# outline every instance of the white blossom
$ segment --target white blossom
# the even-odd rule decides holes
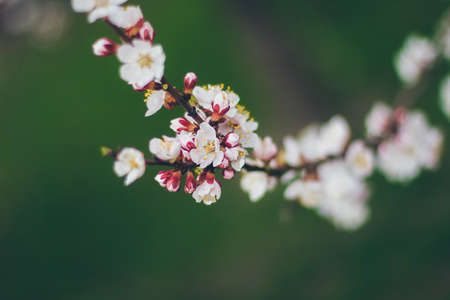
[[[448,75],[442,82],[440,88],[440,97],[441,109],[450,120],[450,75]]]
[[[71,0],[72,7],[74,11],[80,13],[84,12],[88,13],[89,11],[88,20],[90,23],[94,22],[98,19],[108,17],[114,14],[120,10],[120,5],[126,2],[128,0]]]
[[[414,35],[410,35],[406,40],[403,46],[394,59],[394,64],[399,77],[405,84],[414,85],[420,77],[425,69],[427,69],[433,62],[437,55],[435,47],[428,39]]]
[[[405,119],[400,126],[396,136],[382,143],[379,148],[378,155],[378,165],[388,178],[395,181],[406,181],[415,178],[419,173],[422,168],[434,168],[438,163],[443,141],[443,137],[439,130],[430,127],[427,122],[423,114],[419,112],[406,113]]]
[[[284,193],[284,197],[289,200],[297,199],[302,204],[306,207],[311,208],[317,207],[324,197],[324,193],[322,185],[320,181],[315,181],[311,180],[305,181],[300,179],[291,183],[286,189]]]
[[[416,177],[420,171],[420,164],[417,159],[415,151],[410,145],[396,141],[390,140],[380,145],[378,153],[378,166],[383,173],[391,180],[396,181],[407,181]]]
[[[145,117],[149,117],[157,112],[163,107],[165,100],[166,95],[166,91],[162,90],[153,90],[149,92],[149,94],[145,100],[147,106],[147,110],[145,114]]]
[[[202,202],[207,205],[210,205],[214,203],[221,198],[221,187],[217,180],[215,178],[213,179],[209,179],[205,180],[202,184],[199,185],[193,193],[193,197],[197,203],[201,203]]]
[[[341,153],[344,149],[350,138],[351,132],[348,124],[346,120],[341,116],[335,116],[322,126],[319,133],[319,141],[320,139],[319,151],[323,157],[330,155],[337,155]]]
[[[271,137],[268,136],[263,139],[258,138],[258,140],[256,144],[254,149],[253,154],[257,159],[260,159],[264,161],[268,161],[274,157],[277,153],[278,150],[277,147],[273,141]]]
[[[239,101],[239,96],[231,91],[224,91],[223,86],[217,85],[207,85],[209,86],[202,87],[196,86],[193,90],[193,95],[197,100],[200,106],[210,111],[214,111],[213,103],[216,107],[218,113],[221,112],[229,117],[233,117],[238,110],[235,108]]]
[[[150,152],[162,160],[169,161],[173,161],[177,159],[180,155],[181,145],[177,138],[168,137],[163,135],[163,139],[155,138],[151,139],[149,143],[149,148]]]
[[[241,147],[236,147],[228,148],[228,146],[225,150],[225,156],[229,161],[230,162],[233,169],[239,172],[243,167],[245,164],[247,153],[247,151]]]
[[[145,159],[143,153],[133,148],[123,148],[117,156],[114,166],[114,170],[116,174],[120,177],[126,176],[125,181],[125,185],[129,185],[139,178],[144,174],[146,165]]]
[[[257,134],[253,132],[258,128],[258,123],[251,118],[250,119],[250,114],[246,111],[244,107],[237,105],[238,108],[233,117],[229,117],[226,121],[219,124],[219,128],[218,132],[223,135],[226,135],[231,132],[239,136],[239,142],[243,148],[254,148],[259,138]]]
[[[365,121],[366,129],[368,136],[375,137],[380,136],[384,134],[388,126],[393,113],[391,108],[385,104],[381,102],[377,102],[372,108],[368,114]]]
[[[358,140],[351,143],[347,151],[345,159],[347,164],[354,173],[356,175],[361,177],[365,177],[370,175],[373,171],[374,167],[374,156],[373,151],[366,146],[362,141]]]
[[[335,116],[321,126],[311,125],[302,130],[297,138],[291,137],[286,137],[284,140],[284,159],[289,166],[295,167],[300,165],[306,161],[314,161],[319,160],[331,155],[337,155],[342,153],[350,138],[350,129],[345,119],[340,116]]]
[[[120,70],[120,74],[121,78],[131,84],[135,84],[139,89],[145,86],[152,81],[160,81],[164,72],[165,55],[161,46],[157,45],[153,46],[148,42],[136,39],[134,39],[131,44],[125,44],[119,47],[117,54],[118,58],[123,64]]]
[[[301,161],[301,149],[299,144],[295,138],[291,136],[286,136],[283,141],[284,149],[284,158],[286,162],[289,166],[295,167],[300,165]]]
[[[109,21],[116,26],[126,29],[132,28],[132,27],[136,26],[139,22],[143,20],[143,15],[140,7],[134,6],[128,6],[126,7],[121,7],[111,12],[108,17]],[[101,0],[99,1],[105,1]]]
[[[323,187],[324,197],[317,207],[318,213],[330,219],[337,227],[348,230],[352,230],[356,229],[365,223],[369,216],[369,210],[367,206],[367,199],[369,195],[369,191],[367,185],[360,179],[352,174],[343,160],[337,160],[320,165],[318,169],[319,178]]]
[[[241,187],[244,191],[248,193],[251,201],[255,202],[261,199],[267,191],[272,190],[275,186],[276,182],[276,178],[270,177],[267,173],[260,171],[253,171],[244,173],[241,179]]]
[[[192,161],[199,165],[200,168],[205,168],[211,164],[215,167],[219,165],[222,161],[224,157],[224,153],[220,149],[220,143],[216,135],[216,132],[214,128],[210,126],[207,122],[200,123],[200,128],[197,132],[194,143],[196,148],[191,150],[190,154]]]

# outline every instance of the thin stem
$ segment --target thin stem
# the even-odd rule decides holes
[[[131,43],[132,39],[125,34],[122,29],[121,29],[115,25],[111,23],[108,19],[105,19],[105,21],[108,25],[112,27],[112,28],[119,36],[123,41],[127,43]]]
[[[196,108],[190,105],[189,102],[190,95],[188,94],[181,94],[167,81],[165,77],[163,77],[161,81],[164,87],[164,84],[168,85],[167,86],[167,92],[169,92],[176,100],[179,105],[183,106],[183,107],[192,118],[199,124],[203,122],[205,122],[204,121],[197,111]]]

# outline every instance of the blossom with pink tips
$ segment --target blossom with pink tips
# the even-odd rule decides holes
[[[94,55],[99,56],[108,56],[116,53],[117,45],[111,40],[107,38],[102,38],[98,40],[92,45],[92,47]]]
[[[191,194],[195,191],[196,187],[196,184],[194,174],[190,171],[188,172],[187,172],[185,184],[184,191],[189,194]]]
[[[153,42],[155,36],[155,32],[153,28],[149,22],[144,22],[139,31],[139,38],[142,40],[150,42]]]
[[[177,170],[177,171],[172,172],[172,174],[168,180],[166,185],[166,189],[170,192],[176,192],[180,189],[181,183],[181,171]]]

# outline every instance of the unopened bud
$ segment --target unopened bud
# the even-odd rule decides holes
[[[207,172],[205,178],[206,182],[210,184],[213,184],[215,180],[215,176],[213,172]]]
[[[230,164],[229,160],[226,158],[224,158],[220,165],[218,165],[219,168],[224,169],[228,168]]]
[[[99,56],[106,56],[114,54],[116,51],[117,46],[116,45],[113,41],[107,38],[102,38],[98,40],[92,45],[92,47],[94,55]]]
[[[170,178],[167,183],[166,187],[169,192],[176,192],[179,190],[181,183],[181,171],[175,171]]]
[[[153,28],[149,22],[144,22],[144,24],[142,26],[139,31],[139,36],[141,40],[153,42],[155,36],[155,32]]]
[[[186,193],[191,194],[195,191],[196,187],[194,175],[193,173],[189,171],[186,176],[186,181],[185,185],[184,190]]]
[[[402,124],[405,121],[407,112],[405,108],[403,107],[398,107],[394,112],[394,117],[395,119],[398,124]]]
[[[155,176],[155,180],[162,186],[160,187],[166,187],[169,180],[172,176],[173,171],[171,170],[167,170],[169,171],[161,171]]]
[[[191,93],[195,86],[196,86],[198,78],[197,77],[195,73],[191,72],[190,72],[185,75],[184,80],[185,89],[185,93]]]
[[[102,148],[101,146],[101,150],[100,148],[102,156],[107,156],[112,154],[112,149],[111,149],[107,147],[103,146]]]
[[[234,178],[235,174],[234,170],[230,169],[226,169],[223,171],[223,175],[224,179],[228,180],[232,180],[230,179]]]

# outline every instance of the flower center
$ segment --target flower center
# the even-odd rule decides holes
[[[138,169],[139,167],[135,160],[133,158],[130,162],[131,168],[134,169]]]
[[[215,203],[216,201],[216,200],[215,196],[211,195],[212,194],[208,194],[202,197],[203,202],[208,203]]]
[[[145,54],[147,55],[140,55],[139,59],[137,61],[141,68],[148,68],[152,65],[153,61],[149,54]]]
[[[207,153],[211,153],[214,152],[215,148],[215,144],[214,141],[209,142],[205,147],[204,145],[204,148]]]
[[[107,7],[109,4],[109,0],[94,0],[95,6],[98,7]]]
[[[355,163],[361,167],[363,168],[367,168],[367,162],[364,156],[362,155],[358,155],[355,159]]]

